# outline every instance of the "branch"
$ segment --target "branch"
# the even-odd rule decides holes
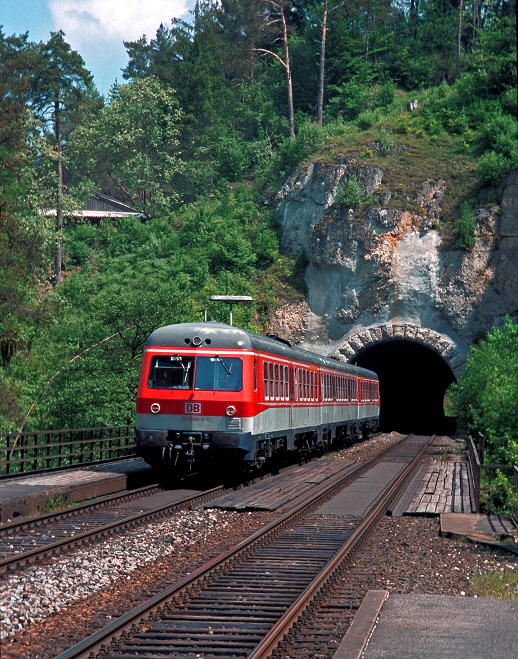
[[[254,48],[253,51],[260,52],[271,55],[277,59],[287,70],[288,66],[284,61],[282,58],[281,58],[275,53],[266,49]]]
[[[24,427],[37,402],[57,376],[61,374],[66,367],[81,357],[92,349],[110,340],[119,335],[119,332],[117,332],[90,346],[75,356],[70,360],[51,377],[37,396],[31,405],[21,425],[10,452],[10,459],[19,440]]]

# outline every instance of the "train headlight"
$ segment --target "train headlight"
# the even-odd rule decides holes
[[[151,412],[155,414],[159,413],[161,408],[159,403],[152,403],[150,407]]]
[[[236,408],[233,406],[231,405],[226,408],[226,412],[227,416],[234,416],[236,412]]]
[[[192,341],[192,342],[194,346],[200,346],[202,342],[202,340],[200,337],[196,336],[195,336]]]

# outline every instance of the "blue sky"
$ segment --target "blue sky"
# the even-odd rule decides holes
[[[169,26],[173,17],[188,19],[188,10],[194,6],[194,0],[0,0],[0,24],[5,35],[29,33],[29,39],[36,42],[49,40],[51,31],[64,30],[67,42],[84,58],[86,68],[93,74],[97,87],[102,94],[106,94],[115,81],[123,82],[121,70],[128,63],[123,41],[133,41],[145,34],[148,38],[153,38],[161,22]]]

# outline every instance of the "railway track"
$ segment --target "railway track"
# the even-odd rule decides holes
[[[85,640],[59,655],[56,659],[84,659],[95,656],[121,659],[156,656],[180,657],[187,659],[203,656],[256,659],[285,656],[285,651],[306,616],[310,616],[328,588],[339,578],[353,551],[403,487],[419,462],[431,439],[408,436],[345,477],[337,477],[323,486],[307,500],[234,548],[190,574]],[[332,514],[333,505],[338,505],[348,483],[352,496],[366,490],[361,478],[375,482],[364,515]]]
[[[122,495],[112,495],[64,510],[51,512],[25,520],[2,525],[0,529],[0,574],[9,571],[14,571],[18,567],[51,557],[75,547],[148,522],[157,519],[174,511],[207,502],[220,494],[224,487],[218,486],[204,492],[180,498],[175,501],[147,510],[135,512],[123,505],[165,490],[156,484],[134,490]]]
[[[159,518],[177,510],[196,507],[215,499],[225,490],[244,483],[238,482],[228,485],[221,485],[197,494],[190,495],[151,509],[133,513],[124,505],[165,491],[159,484],[152,484],[123,494],[117,493],[86,502],[67,509],[50,512],[31,518],[0,525],[0,575],[15,571],[18,567],[44,560],[73,548]],[[266,471],[260,471],[246,479],[246,483],[252,483],[257,479],[262,479],[272,474]]]

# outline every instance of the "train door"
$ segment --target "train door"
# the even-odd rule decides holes
[[[287,398],[288,408],[288,420],[290,432],[291,437],[293,434],[293,410],[295,394],[294,369],[292,365],[286,366],[287,370],[288,378],[288,394]]]

